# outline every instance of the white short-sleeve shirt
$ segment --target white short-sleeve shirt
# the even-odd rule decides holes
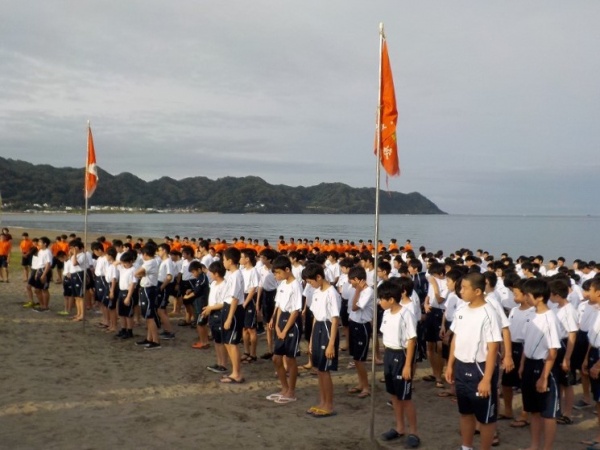
[[[380,330],[383,335],[383,343],[385,347],[396,350],[406,349],[408,340],[416,337],[416,319],[412,313],[408,308],[402,307],[400,311],[393,313],[389,309],[384,311],[382,322],[380,326]]]
[[[452,323],[451,329],[455,335],[455,350],[454,355],[457,360],[466,363],[485,362],[488,354],[488,342],[502,342],[502,335],[497,313],[491,304],[487,303],[474,309],[467,304],[458,310]]]
[[[364,323],[371,322],[373,318],[374,293],[372,287],[368,286],[360,292],[357,304],[358,310],[354,311],[353,306],[354,295],[349,300],[348,305],[349,319],[358,323]]]
[[[531,320],[526,325],[524,339],[524,353],[527,358],[538,360],[545,360],[548,355],[549,349],[553,348],[558,349],[561,347],[559,336],[559,324],[555,313],[551,310],[540,314],[536,313]]]
[[[314,291],[310,308],[316,321],[330,321],[335,317],[340,317],[341,298],[333,286],[329,286],[326,290],[316,289]]]
[[[290,313],[294,311],[302,311],[302,289],[300,283],[295,279],[290,283],[286,281],[281,282],[277,288],[277,291],[275,299],[275,304],[281,311]]]

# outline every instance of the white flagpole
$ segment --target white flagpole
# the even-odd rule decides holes
[[[384,30],[383,21],[379,25],[380,42],[379,79],[379,84],[377,114],[377,121],[376,140],[377,144],[376,171],[375,213],[375,231],[374,246],[375,250],[374,259],[375,273],[377,273],[378,257],[379,225],[379,204],[380,182],[380,169],[381,165],[380,161],[381,149],[381,104],[382,100],[381,95],[382,59],[381,59],[384,35]],[[371,393],[370,438],[374,442],[375,436],[374,424],[375,422],[375,404],[376,372],[376,362],[375,343],[378,338],[377,301],[378,296],[377,283],[377,278],[375,274],[374,289],[373,328],[372,332],[373,338],[372,363],[371,374]]]
[[[86,159],[84,178],[84,195],[85,199],[84,216],[84,263],[83,267],[84,271],[83,278],[83,287],[84,291],[83,296],[83,316],[82,325],[85,331],[86,313],[86,309],[87,303],[86,299],[87,289],[87,270],[88,266],[87,251],[87,230],[88,208],[88,183],[87,178],[89,167],[89,138],[90,122],[88,119],[87,124],[87,136]]]

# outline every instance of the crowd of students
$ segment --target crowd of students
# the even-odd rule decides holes
[[[301,367],[318,372],[319,402],[305,411],[315,419],[335,416],[331,371],[337,371],[339,352],[349,352],[358,382],[347,393],[364,399],[371,394],[366,362],[372,340],[375,363],[383,365],[386,390],[391,396],[396,426],[380,436],[384,441],[405,437],[408,448],[420,446],[416,406],[411,399],[416,363],[428,358],[432,372],[422,379],[434,383],[440,397],[457,397],[463,450],[472,450],[474,435],[479,433],[483,450],[500,443],[495,422],[508,419],[515,428],[530,427],[532,449],[552,449],[557,425],[573,423],[573,409],[590,407],[593,399],[600,417],[600,264],[576,260],[569,269],[563,257],[545,264],[542,256],[512,258],[505,253],[496,258],[486,252],[461,249],[445,257],[442,252],[414,251],[409,240],[405,245],[362,242],[279,239],[277,248],[240,237],[229,244],[224,240],[166,238],[160,243],[127,237],[126,242],[97,238],[87,252],[82,241],[74,235],[57,237],[53,245],[46,236],[32,241],[24,232],[21,244],[23,273],[27,283],[27,306],[41,313],[49,311],[49,290],[53,267],[63,286],[65,316],[75,307],[74,321],[85,320],[87,311],[95,304],[103,314],[99,325],[124,340],[131,339],[135,322],[145,318],[146,338],[135,343],[149,350],[161,348],[161,341],[176,338],[169,317],[183,309],[185,315],[178,325],[195,327],[199,338],[192,347],[207,350],[213,340],[216,361],[206,369],[221,374],[221,383],[245,383],[243,366],[257,361],[257,336],[266,334],[266,352],[259,357],[273,361],[281,389],[265,397],[278,404],[295,403],[299,349],[302,336],[308,341],[309,363]],[[516,392],[522,393],[523,412],[516,418],[512,403]],[[578,377],[582,383],[584,397],[575,403],[573,387]],[[590,450],[600,448],[600,434],[585,443]],[[502,392],[503,410],[499,414],[498,397]],[[372,333],[375,314],[378,332]]]

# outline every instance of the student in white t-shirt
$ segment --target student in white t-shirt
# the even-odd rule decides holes
[[[432,374],[424,377],[424,381],[435,381],[436,387],[440,388],[444,387],[442,376],[443,365],[442,352],[442,341],[440,337],[441,328],[445,306],[445,302],[448,291],[445,278],[445,270],[444,265],[436,261],[431,264],[428,270],[430,275],[428,279],[429,283],[428,293],[424,303],[424,310],[426,314],[425,323],[425,339],[427,346],[427,357],[430,362],[432,370]]]
[[[496,361],[500,343],[502,339],[501,330],[496,313],[492,306],[485,301],[485,279],[481,273],[469,273],[461,281],[461,297],[467,304],[458,311],[454,318],[451,329],[454,335],[451,345],[449,358],[445,376],[448,383],[455,383],[458,407],[461,416],[460,425],[463,449],[472,449],[476,422],[480,422],[481,448],[490,450],[496,427],[497,414],[496,409],[498,395]]]
[[[549,284],[550,288],[550,302],[557,304],[556,314],[560,325],[559,330],[559,338],[561,342],[561,347],[557,353],[557,357],[554,364],[553,369],[554,374],[560,389],[561,405],[561,416],[556,420],[560,424],[572,424],[572,418],[574,398],[575,373],[571,366],[572,362],[572,357],[578,330],[578,321],[577,312],[573,306],[567,300],[569,289],[569,281],[567,277],[552,279]]]
[[[555,434],[557,425],[556,420],[560,415],[560,397],[557,383],[552,371],[557,352],[561,346],[559,338],[559,324],[555,314],[547,305],[550,295],[550,289],[546,280],[535,278],[530,278],[523,285],[523,290],[530,305],[536,308],[536,312],[531,321],[526,324],[524,335],[524,349],[519,371],[522,381],[523,409],[531,414],[531,443],[530,448],[540,448],[549,449],[553,448]]]
[[[224,298],[226,286],[225,278],[226,272],[222,262],[217,260],[212,263],[207,269],[211,275],[212,281],[210,288],[207,307],[203,309],[202,316],[208,320],[215,348],[216,356],[216,364],[208,366],[205,368],[213,373],[223,374],[227,372],[226,364],[227,358],[227,354],[223,342],[222,311],[224,303]]]
[[[383,343],[385,347],[384,358],[384,374],[386,386],[386,390],[391,396],[395,420],[395,427],[382,434],[381,438],[386,441],[393,440],[405,435],[405,415],[408,419],[409,431],[406,440],[406,448],[417,448],[420,444],[417,426],[417,414],[415,406],[412,400],[412,382],[414,371],[414,362],[416,353],[416,320],[411,311],[401,305],[413,303],[409,298],[413,283],[411,279],[400,277],[390,281],[384,281],[378,288],[378,296],[384,312],[380,327],[383,337]]]
[[[374,305],[374,296],[373,288],[367,285],[366,276],[366,272],[363,267],[357,266],[350,269],[348,273],[348,279],[355,291],[353,297],[348,301],[349,317],[349,330],[350,334],[349,341],[349,350],[355,364],[358,378],[358,384],[347,392],[351,394],[357,394],[358,398],[365,398],[370,396],[370,389],[367,370],[365,364],[367,357],[372,331],[372,325]]]
[[[589,350],[582,368],[585,373],[589,375],[591,384],[591,390],[595,404],[598,423],[600,426],[600,315],[597,314],[595,319],[588,333],[589,346]],[[596,308],[600,307],[600,278],[594,278],[590,280],[589,295],[589,302]],[[595,448],[600,440],[600,431],[596,437],[587,442],[590,448]]]

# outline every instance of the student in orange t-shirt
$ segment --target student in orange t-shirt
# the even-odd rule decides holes
[[[7,234],[3,233],[0,236],[0,282],[9,282],[9,274],[8,270],[10,255],[12,247],[12,241]]]
[[[392,238],[388,246],[388,251],[391,252],[394,250],[399,250],[399,247],[395,238]]]
[[[30,252],[34,245],[27,232],[22,233],[22,239],[19,245],[22,254],[21,265],[24,271],[24,282],[28,281],[30,274],[32,260],[32,256]]]
[[[406,252],[414,250],[410,240],[408,238],[404,246]]]

